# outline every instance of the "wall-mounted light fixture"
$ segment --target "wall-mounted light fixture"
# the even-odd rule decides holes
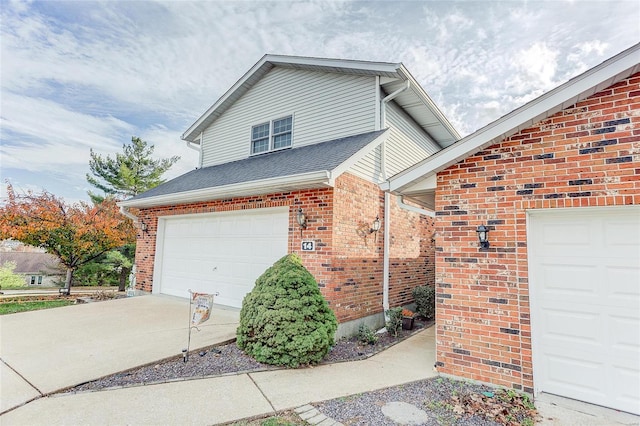
[[[143,220],[140,220],[139,225],[140,230],[144,232],[145,233],[147,233],[148,229],[147,225],[146,224]]]
[[[296,214],[296,220],[300,228],[300,233],[302,239],[302,233],[305,228],[306,230],[307,223],[307,219],[306,215],[301,208],[298,208],[298,210]]]
[[[478,226],[478,227],[476,231],[477,232],[481,250],[482,249],[486,249],[489,248],[490,244],[488,240],[488,238],[489,228],[483,225]]]
[[[376,235],[374,237],[374,241],[377,241],[377,232],[379,231],[381,224],[381,223],[378,216],[376,216],[376,218],[373,222],[371,228],[369,229],[369,233],[376,233]]]
[[[302,210],[303,209],[299,208],[296,215],[296,220],[298,224],[301,229],[306,229],[307,223],[306,225],[307,218],[305,214]]]

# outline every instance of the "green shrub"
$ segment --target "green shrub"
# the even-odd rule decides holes
[[[398,331],[402,325],[402,313],[403,307],[394,307],[387,310],[387,316],[388,318],[386,324],[386,328],[388,333],[395,337],[399,336],[398,335]]]
[[[435,288],[432,286],[423,285],[425,286],[419,286],[414,288],[412,293],[416,304],[416,312],[422,317],[426,319],[433,319],[435,316]]]
[[[358,334],[358,341],[364,344],[368,344],[372,345],[376,344],[379,339],[379,336],[365,324],[363,323],[359,325]]]
[[[269,364],[293,367],[320,362],[333,344],[338,321],[321,294],[315,279],[303,265],[299,257],[293,253],[280,259],[257,279],[254,289],[244,298],[240,315],[240,322],[237,331],[237,346],[258,361]]]

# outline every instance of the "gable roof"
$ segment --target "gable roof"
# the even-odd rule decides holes
[[[380,130],[311,145],[263,154],[240,160],[194,170],[120,203],[123,207],[148,207],[161,205],[209,200],[233,196],[253,195],[314,187],[331,186],[336,178],[386,139],[388,130]]]
[[[617,83],[640,71],[640,43],[633,46],[524,105],[462,139],[456,143],[392,177],[380,187],[384,190],[399,193],[413,198],[417,201],[426,194],[435,190],[435,174],[475,153],[508,137]]]
[[[15,262],[16,266],[13,272],[19,274],[37,274],[58,275],[63,274],[59,260],[56,256],[47,253],[31,252],[0,252],[0,265],[2,265],[6,262]]]
[[[393,99],[409,115],[429,134],[431,138],[443,148],[450,145],[460,138],[459,134],[405,67],[402,63],[391,63],[304,57],[266,54],[224,94],[194,123],[182,135],[183,140],[196,143],[201,133],[219,117],[234,103],[248,91],[274,67],[290,68],[310,71],[381,77],[381,86],[388,95],[408,84],[409,88]]]

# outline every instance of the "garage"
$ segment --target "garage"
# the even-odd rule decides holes
[[[528,211],[528,240],[532,341],[535,392],[546,392],[640,415],[640,209],[636,206],[615,207],[532,210]]]
[[[219,304],[239,308],[245,295],[253,288],[255,281],[263,272],[288,251],[288,207],[278,207],[206,214],[198,214],[164,217],[159,217],[154,278],[154,292],[187,298],[189,289],[197,292],[218,293],[214,301]]]

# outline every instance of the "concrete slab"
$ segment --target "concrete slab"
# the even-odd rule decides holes
[[[165,384],[134,387],[113,390],[46,397],[4,414],[0,420],[3,426],[23,425],[207,425],[223,423],[238,419],[274,413],[273,409],[246,374],[240,375],[177,382]]]
[[[24,403],[32,400],[40,396],[40,393],[30,385],[14,371],[0,361],[0,413]]]
[[[308,403],[326,400],[397,385],[436,376],[433,366],[435,362],[435,340],[434,333],[426,330],[387,350],[366,360],[320,366],[312,368],[259,372],[250,374],[256,384],[267,397],[276,410],[292,409]]]
[[[0,359],[20,374],[42,393],[46,394],[108,375],[170,357],[179,356],[187,344],[189,320],[189,303],[187,299],[164,296],[139,296],[130,298],[1,316],[0,321],[1,338],[0,343]],[[211,319],[200,327],[200,331],[192,330],[191,350],[234,339],[239,317],[239,310],[216,309],[212,312]],[[14,390],[2,381],[2,393],[6,395]]]
[[[402,425],[420,425],[425,424],[431,419],[425,411],[420,409],[414,405],[404,402],[395,401],[387,403],[381,407],[381,411],[387,418],[391,419],[394,423]]]
[[[640,425],[640,416],[611,409],[549,394],[541,393],[535,399],[535,405],[541,417],[541,421],[537,424],[549,426],[606,426],[629,425]]]

